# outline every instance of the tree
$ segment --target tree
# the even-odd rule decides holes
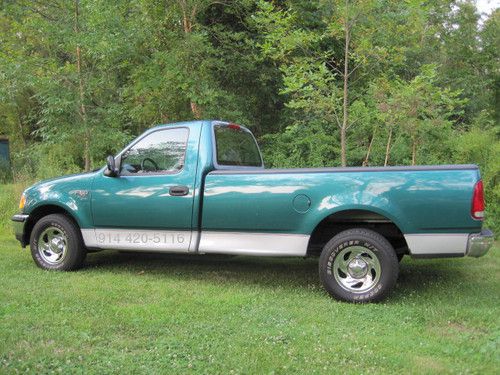
[[[482,145],[492,152],[496,151],[499,117],[499,10],[480,20],[472,0],[407,1],[385,0],[286,0],[280,1],[222,0],[115,0],[0,1],[0,132],[10,137],[15,177],[42,178],[89,169],[102,164],[106,155],[116,153],[127,141],[153,125],[196,118],[218,118],[242,123],[250,127],[258,137],[268,166],[295,167],[346,165],[396,165],[480,161],[489,199],[494,201],[497,182],[493,159],[472,151],[466,142]],[[488,134],[488,144],[481,133]]]
[[[480,30],[480,17],[473,0],[458,1],[445,18],[439,31],[441,44],[438,56],[441,61],[438,61],[440,73],[437,77],[439,84],[461,92],[461,97],[468,100],[460,123],[470,124],[472,119],[485,107],[492,96],[493,86],[492,77],[488,72],[494,59],[490,52],[484,49],[483,34]]]
[[[485,85],[482,86],[482,92],[485,98],[484,104],[478,106],[482,112],[485,108],[491,115],[496,123],[500,125],[500,106],[497,104],[500,103],[500,47],[500,8],[492,12],[490,17],[485,20],[482,30],[480,30],[479,36],[481,43],[481,47],[477,54],[483,55],[481,67],[483,72]],[[484,113],[480,113],[479,116],[484,116]],[[470,100],[474,100],[473,96]]]
[[[384,80],[377,82],[376,87],[373,91],[378,107],[380,120],[385,124],[388,133],[385,153],[384,166],[388,165],[395,130],[399,128],[409,140],[411,159],[411,165],[417,164],[419,146],[431,139],[435,134],[440,135],[441,140],[445,139],[444,134],[449,134],[446,129],[451,130],[451,126],[454,122],[463,112],[463,107],[466,101],[459,98],[460,92],[441,88],[436,85],[436,67],[432,65],[427,65],[422,67],[421,73],[409,82],[398,80],[391,82]],[[433,138],[433,142],[439,141]]]
[[[84,171],[90,171],[91,167],[90,145],[91,139],[91,130],[88,126],[85,99],[85,89],[82,71],[82,63],[81,48],[78,40],[80,37],[80,28],[79,23],[80,7],[79,0],[74,0],[74,30],[77,41],[76,48],[76,67],[78,78],[79,104],[79,114],[83,123],[84,133]]]
[[[301,15],[293,9],[294,2],[288,7],[280,8],[263,1],[259,3],[259,11],[254,19],[264,36],[259,45],[264,55],[276,63],[283,76],[283,88],[279,91],[286,99],[286,106],[294,111],[294,119],[300,118],[301,123],[307,123],[307,119],[313,116],[325,125],[334,122],[338,127],[338,137],[340,141],[339,159],[341,165],[346,166],[349,159],[347,139],[349,130],[360,121],[354,108],[366,108],[366,92],[374,73],[381,71],[387,74],[387,66],[403,59],[406,51],[388,36],[384,34],[385,30],[379,31],[380,23],[393,24],[398,21],[404,22],[404,18],[399,11],[400,2],[381,3],[369,0],[353,2],[345,1],[322,1],[314,11],[315,16],[320,20],[314,29],[303,29],[301,22]],[[410,28],[416,26],[412,23],[402,29],[410,35]],[[407,42],[416,45],[414,38]],[[420,20],[416,11],[415,18]],[[395,31],[401,33],[401,27]],[[352,158],[358,160],[357,156]]]

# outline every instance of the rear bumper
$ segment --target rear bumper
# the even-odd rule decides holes
[[[16,239],[20,241],[22,248],[26,247],[27,243],[25,233],[25,229],[26,223],[29,217],[29,215],[19,214],[15,214],[11,219],[13,223],[13,227]]]
[[[480,257],[486,254],[493,244],[494,238],[493,231],[486,229],[482,229],[481,233],[473,234],[469,235],[467,246],[466,255],[473,257]]]

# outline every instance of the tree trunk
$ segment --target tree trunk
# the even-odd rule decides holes
[[[76,49],[76,59],[77,71],[79,82],[79,95],[80,101],[79,114],[82,120],[84,129],[84,164],[85,171],[89,172],[91,168],[90,147],[90,142],[91,132],[88,127],[85,102],[84,85],[81,69],[82,62],[81,53],[81,49],[79,44],[77,44]],[[74,23],[74,31],[77,37],[80,32],[79,27],[79,0],[75,0]]]
[[[24,129],[22,121],[21,116],[18,111],[18,117],[17,115],[18,120],[19,132],[21,141],[23,146],[26,147],[26,140],[24,134]]]
[[[416,157],[417,143],[416,138],[414,135],[412,138],[412,165],[415,165],[416,163]]]
[[[386,149],[385,157],[384,166],[387,166],[388,165],[390,150],[391,146],[392,134],[393,130],[391,126],[389,129],[389,133],[387,142]]]
[[[192,101],[190,102],[191,110],[195,119],[201,119],[201,110],[197,104],[194,102]]]
[[[375,138],[376,128],[375,128],[372,134],[372,135],[367,151],[365,158],[362,164],[362,166],[368,166],[368,163],[372,147],[374,139]]]
[[[348,125],[348,89],[349,69],[348,65],[349,59],[349,50],[350,36],[348,18],[348,0],[345,0],[345,15],[344,19],[345,39],[344,63],[343,86],[343,116],[341,130],[340,134],[341,142],[341,163],[344,168],[347,164],[346,159],[346,133]]]
[[[182,11],[182,21],[183,29],[186,35],[192,32],[192,22],[191,17],[194,17],[196,14],[196,4],[193,8],[190,13],[188,10],[188,6],[185,0],[178,1]],[[197,103],[191,100],[190,105],[191,111],[195,119],[201,119],[202,114],[200,108]]]

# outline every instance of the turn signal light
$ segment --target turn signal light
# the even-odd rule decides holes
[[[21,209],[21,211],[24,207],[26,202],[26,197],[23,192],[19,204],[19,209]]]
[[[473,194],[472,203],[471,214],[474,219],[479,220],[484,220],[484,208],[485,210],[484,196],[483,183],[480,179],[475,185]]]

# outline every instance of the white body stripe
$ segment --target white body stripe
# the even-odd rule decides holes
[[[186,252],[195,253],[199,237],[199,245],[198,252],[203,253],[214,253],[259,256],[306,256],[310,235],[300,234],[208,231],[199,232],[162,230],[144,230],[99,228],[101,229],[81,229],[82,235],[85,245],[91,248],[142,251],[173,252]],[[466,254],[469,234],[406,234],[405,238],[411,255],[454,254]]]
[[[98,228],[100,229],[82,229],[82,234],[85,245],[91,248],[139,251],[174,252],[196,252],[196,245],[200,236],[199,253],[213,253],[262,256],[305,256],[310,236],[299,234],[256,233],[238,232],[224,232],[206,231],[201,233],[185,231],[143,230]]]
[[[404,235],[410,251],[410,254],[415,255],[449,254],[463,254],[465,255],[467,247],[469,234],[409,234]]]
[[[202,253],[219,253],[241,255],[266,256],[305,256],[307,251],[308,244],[310,236],[301,234],[254,233],[240,232],[234,232],[202,231],[200,240],[199,251]]]

